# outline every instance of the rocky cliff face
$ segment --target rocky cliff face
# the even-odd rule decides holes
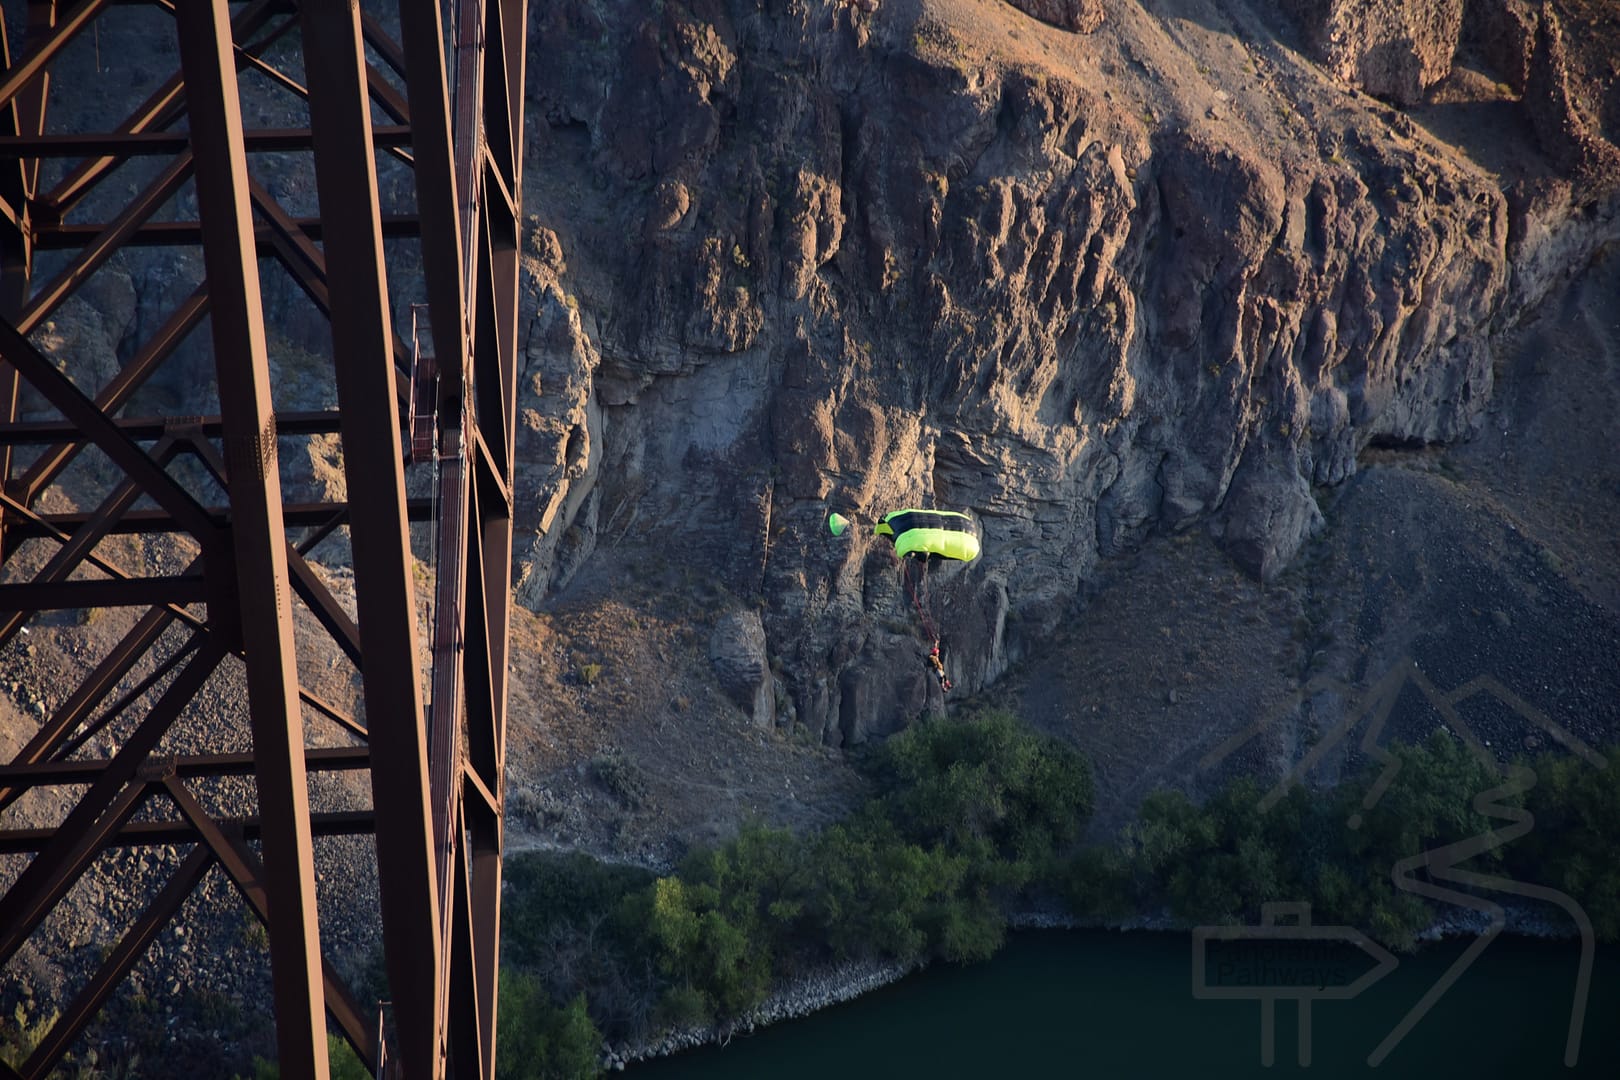
[[[1458,2],[1348,0],[1291,21],[1237,0],[1108,7],[958,1],[560,2],[535,7],[529,108],[530,322],[522,397],[519,599],[537,609],[595,560],[679,561],[761,614],[763,630],[720,642],[731,693],[763,722],[794,723],[835,746],[895,729],[931,704],[910,606],[882,541],[833,541],[820,526],[830,508],[864,520],[909,503],[974,510],[984,524],[984,557],[931,575],[949,672],[963,692],[982,690],[1067,615],[1098,559],[1128,550],[1153,530],[1209,529],[1252,574],[1271,579],[1321,521],[1313,490],[1346,479],[1366,445],[1442,442],[1467,437],[1492,391],[1491,331],[1614,231],[1615,155],[1552,9],[1489,1],[1497,57],[1523,57],[1523,69],[1486,75],[1541,140],[1515,176],[1499,175],[1356,88],[1408,103],[1449,76],[1462,42]]]

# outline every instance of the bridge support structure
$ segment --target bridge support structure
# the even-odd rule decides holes
[[[0,1074],[42,1078],[75,1049],[157,940],[198,915],[198,890],[222,875],[266,932],[282,1076],[327,1077],[327,1031],[341,1034],[380,1076],[494,1077],[517,347],[517,289],[526,0],[402,0],[386,14],[347,0],[31,0],[0,29],[0,672],[0,896],[0,970],[61,945],[58,927],[82,884],[122,873],[119,853],[140,847],[147,870],[116,883],[145,908],[99,942],[101,959],[27,1061]],[[321,945],[322,910],[350,899],[320,895],[323,843],[373,852],[388,1007],[356,998]],[[99,79],[110,44],[147,51],[136,80]],[[116,335],[80,332],[113,322],[118,290],[135,291]]]

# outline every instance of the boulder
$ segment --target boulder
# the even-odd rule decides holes
[[[775,713],[775,685],[767,657],[765,629],[757,612],[751,610],[730,611],[717,620],[708,642],[708,657],[716,678],[729,697],[741,707],[755,723],[763,726],[772,723]]]
[[[1286,5],[1300,23],[1313,56],[1338,77],[1374,96],[1407,106],[1421,103],[1427,89],[1450,74],[1462,27],[1465,0],[1286,0]]]
[[[1098,30],[1105,18],[1105,10],[1100,0],[1006,0],[1010,4],[1034,18],[1066,30],[1088,34]]]

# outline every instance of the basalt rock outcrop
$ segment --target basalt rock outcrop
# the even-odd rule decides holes
[[[1542,148],[1561,175],[1592,191],[1611,191],[1620,186],[1620,149],[1603,137],[1594,111],[1572,83],[1569,51],[1562,22],[1552,9],[1544,9],[1536,22],[1524,90],[1524,105]]]
[[[520,452],[537,465],[519,485],[519,599],[534,607],[595,556],[660,548],[677,521],[683,555],[762,615],[764,648],[788,704],[774,713],[835,745],[886,733],[931,706],[917,623],[885,545],[859,529],[835,543],[821,526],[830,507],[862,520],[908,503],[971,508],[983,521],[984,557],[933,576],[929,596],[953,680],[966,692],[984,688],[1066,616],[1098,559],[1128,550],[1152,531],[1208,527],[1251,573],[1272,579],[1321,521],[1313,490],[1345,479],[1368,443],[1417,444],[1466,438],[1492,391],[1491,331],[1509,301],[1531,303],[1553,273],[1542,242],[1578,212],[1543,200],[1510,239],[1510,199],[1496,179],[1344,82],[1407,101],[1444,76],[1458,44],[1460,4],[1334,4],[1326,39],[1350,58],[1313,67],[1290,50],[1297,27],[1238,3],[1189,4],[1206,36],[1123,6],[1084,37],[1032,23],[998,4],[798,2],[780,7],[714,0],[664,5],[579,0],[536,7],[534,33],[547,62],[530,65],[528,211],[557,235],[556,257],[528,259],[532,301]],[[1544,99],[1536,71],[1558,65],[1555,43],[1530,48],[1524,99]],[[1612,198],[1578,231],[1586,244],[1612,220]],[[1256,25],[1283,36],[1245,54]],[[1590,158],[1613,149],[1594,125]],[[753,678],[733,680],[755,709]],[[1568,166],[1550,147],[1549,177]]]
[[[1106,16],[1106,12],[1100,0],[1007,0],[1012,6],[1021,10],[1032,17],[1064,29],[1082,33],[1091,33],[1101,25]]]
[[[757,723],[770,723],[774,718],[774,684],[767,654],[767,642],[763,625],[756,611],[731,611],[718,620],[708,642],[709,660],[721,685],[737,704]]]
[[[1286,6],[1300,20],[1313,53],[1329,72],[1368,93],[1406,106],[1421,103],[1424,92],[1449,74],[1463,23],[1465,0],[1317,0],[1286,0]]]

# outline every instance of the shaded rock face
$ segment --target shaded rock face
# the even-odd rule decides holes
[[[804,2],[779,15],[720,0],[662,7],[577,1],[535,9],[549,62],[531,66],[528,210],[556,230],[572,270],[562,275],[536,263],[520,449],[539,469],[520,493],[520,600],[535,606],[595,544],[656,549],[679,520],[682,552],[732,594],[762,604],[765,657],[777,665],[794,720],[827,743],[849,743],[890,731],[931,707],[925,637],[885,543],[860,526],[835,544],[822,527],[829,508],[865,522],[903,504],[971,508],[982,518],[985,555],[932,581],[931,609],[951,677],[968,694],[986,686],[1063,618],[1098,558],[1130,549],[1152,530],[1209,526],[1252,574],[1272,578],[1320,522],[1311,487],[1343,481],[1368,442],[1421,443],[1466,436],[1492,390],[1487,330],[1507,294],[1507,202],[1489,178],[1373,121],[1345,121],[1333,154],[1267,152],[1240,128],[1195,118],[1151,128],[1111,90],[1050,71],[926,58],[909,46],[917,32],[886,6]],[[1437,5],[1423,41],[1457,38],[1452,6]],[[758,717],[755,683],[736,683]]]
[[[1463,24],[1464,0],[1285,0],[1285,5],[1298,20],[1317,59],[1336,76],[1370,94],[1404,105],[1419,104],[1426,90],[1449,74]]]
[[[1106,13],[1100,0],[1006,0],[1010,5],[1035,18],[1064,29],[1087,34],[1094,32],[1104,21]]]
[[[1523,93],[1528,78],[1537,22],[1536,8],[1527,0],[1470,0],[1463,30],[1464,42],[1473,48],[1493,71],[1517,93]]]
[[[1620,131],[1620,83],[1609,43],[1620,39],[1620,10],[1602,10],[1603,26],[1588,18],[1577,35],[1568,34],[1557,11],[1550,5],[1531,6],[1519,0],[1477,0],[1470,13],[1472,43],[1522,96],[1522,110],[1550,168],[1516,181],[1507,191],[1509,215],[1508,254],[1516,269],[1507,304],[1515,308],[1525,305],[1540,285],[1573,266],[1584,265],[1611,235],[1620,211],[1613,196],[1620,191],[1620,151],[1613,142]]]
[[[717,621],[708,643],[708,656],[720,684],[727,693],[757,723],[764,725],[773,723],[775,707],[774,681],[769,667],[765,629],[757,612],[751,611],[729,612]]]
[[[593,381],[600,357],[582,325],[578,308],[553,282],[538,297],[527,334],[522,374],[519,380],[514,489],[514,595],[519,602],[534,607],[549,590],[565,583],[595,548],[599,494],[596,482],[602,455],[603,423]]]
[[[1564,175],[1583,187],[1610,192],[1620,186],[1620,150],[1602,137],[1597,119],[1578,101],[1570,86],[1570,60],[1563,27],[1554,11],[1544,10],[1536,24],[1524,90],[1524,105],[1543,150]]]

